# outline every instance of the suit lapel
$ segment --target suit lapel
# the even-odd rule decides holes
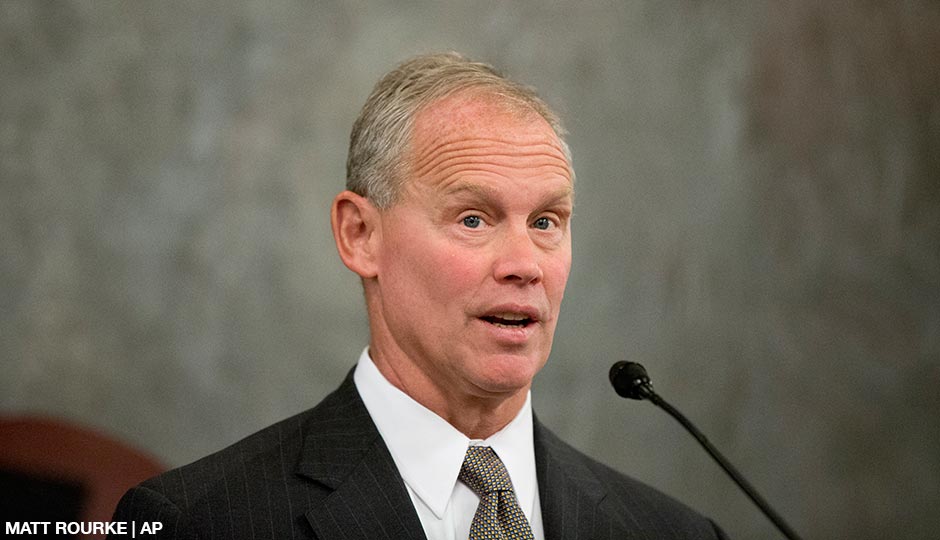
[[[304,422],[305,438],[296,472],[332,491],[329,495],[312,503],[305,515],[320,540],[359,538],[394,540],[426,540],[422,526],[396,466],[358,394],[350,372],[343,384],[320,404]],[[534,429],[536,464],[543,523],[546,540],[588,540],[592,538],[607,538],[620,527],[597,507],[607,495],[600,483],[578,452],[559,439],[535,418]]]
[[[312,506],[305,514],[319,539],[324,540],[362,538],[396,540],[402,539],[425,540],[424,532],[411,500],[390,454],[362,402],[353,382],[351,372],[339,389],[324,400],[305,425],[307,434],[296,472],[334,491]]]
[[[592,471],[588,469],[579,453],[559,439],[535,418],[534,429],[536,464],[543,524],[546,540],[587,540],[593,538],[608,538],[615,524],[610,521],[610,516],[599,510],[598,506],[605,497],[606,492]]]

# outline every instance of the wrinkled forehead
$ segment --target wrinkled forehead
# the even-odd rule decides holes
[[[416,115],[407,150],[406,162],[411,176],[420,175],[428,160],[435,161],[441,159],[440,153],[450,154],[462,150],[476,154],[476,159],[483,161],[488,157],[487,149],[511,153],[549,156],[556,166],[563,170],[563,174],[572,185],[574,177],[566,148],[552,127],[540,114],[523,102],[510,99],[503,96],[468,91],[437,100],[423,107]]]
[[[499,103],[460,96],[432,104],[417,115],[408,150],[408,159],[402,164],[409,169],[403,179],[403,192],[420,198],[472,193],[487,195],[490,200],[499,190],[497,186],[504,185],[514,201],[564,198],[573,203],[574,182],[566,152],[550,124],[537,112],[508,109]]]

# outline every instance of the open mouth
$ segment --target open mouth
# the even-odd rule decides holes
[[[499,327],[506,328],[524,328],[536,322],[531,318],[521,314],[501,314],[499,315],[487,315],[480,318],[484,321]]]

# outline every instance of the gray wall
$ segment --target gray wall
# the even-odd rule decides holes
[[[539,417],[576,446],[714,516],[735,538],[774,538],[771,527],[674,422],[648,404],[620,401],[607,386],[606,369],[617,358],[645,362],[661,393],[686,412],[807,538],[935,538],[940,524],[940,80],[940,5],[932,1],[814,2],[479,2],[369,2],[248,0],[239,2],[1,2],[0,16],[0,412],[44,412],[105,429],[176,466],[315,403],[341,380],[368,339],[358,282],[336,257],[329,231],[328,206],[343,184],[346,139],[353,119],[376,78],[396,62],[418,52],[453,48],[487,60],[540,89],[566,116],[579,177],[573,271],[552,358],[536,382],[535,401]]]

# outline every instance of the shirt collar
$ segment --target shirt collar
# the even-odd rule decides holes
[[[537,491],[531,406],[531,395],[527,394],[526,401],[514,419],[501,430],[485,440],[471,440],[443,419],[388,382],[370,359],[367,347],[362,353],[353,378],[363,401],[386,444],[404,481],[440,520],[443,516],[455,486],[468,445],[491,446],[507,468],[520,505],[524,509],[533,507]]]

